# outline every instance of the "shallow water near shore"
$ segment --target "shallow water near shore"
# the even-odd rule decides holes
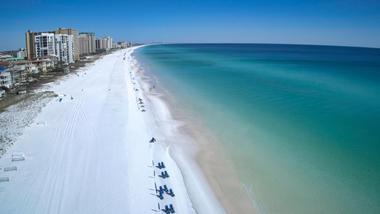
[[[183,109],[179,109],[210,131],[231,160],[238,177],[244,185],[249,196],[254,199],[261,213],[380,213],[380,207],[380,131],[380,49],[340,47],[288,45],[198,45],[191,45],[154,45],[138,49],[136,55],[143,67],[153,74]]]

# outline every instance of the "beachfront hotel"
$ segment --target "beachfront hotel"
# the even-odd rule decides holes
[[[55,32],[55,34],[63,34],[72,35],[73,37],[73,57],[74,61],[76,61],[80,59],[79,56],[79,35],[77,30],[70,28],[58,28]]]
[[[107,36],[102,38],[96,39],[96,50],[99,51],[104,50],[108,50],[112,49],[113,40],[112,39],[110,36]]]
[[[73,35],[61,34],[56,34],[55,37],[55,51],[57,58],[58,56],[58,61],[62,62],[65,64],[67,64],[74,63],[74,59],[73,42]]]
[[[53,32],[35,32],[27,31],[26,34],[26,51],[28,60],[32,60],[50,58],[57,58],[59,62],[61,62],[65,64],[74,63],[75,59],[75,51],[74,35],[70,34],[60,34]]]
[[[54,31],[40,32],[36,32],[26,31],[26,55],[28,60],[32,60],[48,58],[52,58],[56,57],[58,61],[67,64],[73,63],[79,60],[81,55],[83,56],[96,53],[98,51],[107,51],[113,48],[113,39],[109,36],[104,37],[96,39],[94,32],[88,32],[78,33],[78,31],[74,29],[68,28],[59,28]]]
[[[95,33],[91,32],[83,32],[79,33],[79,50],[80,56],[96,53],[96,40]]]

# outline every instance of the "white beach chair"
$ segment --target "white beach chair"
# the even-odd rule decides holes
[[[11,160],[14,161],[24,161],[25,159],[25,155],[22,153],[13,153],[12,156]]]
[[[0,177],[0,183],[3,182],[9,182],[9,177]]]
[[[17,166],[12,166],[8,167],[4,167],[4,172],[13,171],[17,171]]]

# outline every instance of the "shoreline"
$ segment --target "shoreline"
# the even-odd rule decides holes
[[[195,211],[195,213],[208,213],[212,214],[225,213],[223,209],[219,204],[208,185],[206,180],[202,176],[202,174],[196,166],[195,162],[191,162],[191,159],[181,159],[185,156],[183,151],[178,149],[176,142],[186,143],[190,142],[187,136],[182,135],[175,130],[181,125],[179,122],[172,119],[171,114],[165,102],[159,97],[162,95],[155,92],[151,92],[151,84],[148,83],[151,79],[143,73],[137,59],[133,55],[134,49],[130,55],[131,59],[128,63],[133,75],[132,80],[136,83],[135,87],[139,89],[141,96],[145,100],[144,104],[149,107],[145,113],[145,119],[148,126],[153,128],[150,133],[156,137],[158,142],[163,149],[167,151],[167,154],[177,168],[182,181],[182,187],[186,193],[191,205]],[[195,154],[194,147],[186,147],[190,150],[185,151]],[[175,142],[178,139],[182,140]]]
[[[183,109],[175,104],[175,99],[164,87],[159,84],[152,86],[153,82],[159,82],[153,74],[140,69],[140,80],[145,87],[145,93],[155,107],[160,106],[158,109],[166,108],[166,113],[155,112],[158,118],[165,123],[171,123],[171,128],[165,135],[173,135],[174,139],[181,139],[180,142],[168,140],[168,147],[171,147],[170,154],[181,170],[192,201],[197,208],[205,204],[205,200],[211,200],[213,204],[223,207],[223,212],[232,213],[258,213],[258,212],[240,180],[239,180],[231,162],[226,153],[218,142],[217,138],[201,124],[199,120],[190,121],[181,111],[176,109]],[[203,197],[199,199],[199,191],[203,191]],[[209,213],[212,209],[210,206],[209,210],[200,212],[201,213]],[[137,61],[139,66],[144,67],[131,53],[133,57]],[[196,176],[192,176],[192,172],[196,172]],[[198,180],[197,184],[191,180]],[[217,213],[221,213],[220,208]]]

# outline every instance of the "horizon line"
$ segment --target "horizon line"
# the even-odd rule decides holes
[[[202,44],[206,45],[208,44],[213,45],[222,44],[229,45],[227,44],[236,45],[240,44],[243,45],[285,45],[304,46],[312,46],[331,47],[350,48],[354,48],[375,49],[379,49],[380,51],[380,47],[363,46],[347,45],[322,44],[304,43],[282,43],[252,42],[131,42],[132,44],[136,44],[157,45],[181,45]],[[16,48],[18,49],[6,50],[0,50],[0,53],[5,52],[17,51],[20,49],[24,49],[22,48]]]

